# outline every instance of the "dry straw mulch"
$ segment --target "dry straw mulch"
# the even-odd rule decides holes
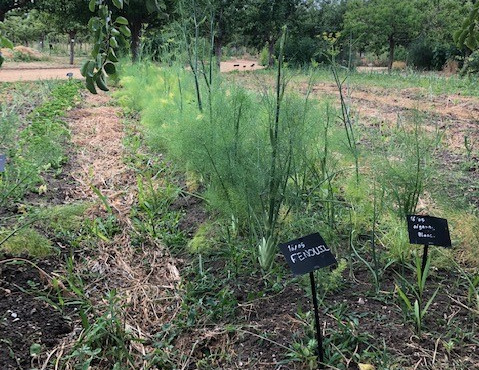
[[[89,297],[96,308],[107,305],[106,295],[109,291],[116,290],[119,300],[118,307],[125,326],[125,330],[141,341],[130,342],[130,351],[136,361],[134,367],[140,369],[147,365],[140,359],[154,349],[149,344],[154,333],[165,323],[170,321],[179,311],[181,300],[179,293],[180,276],[175,261],[161,244],[153,240],[141,246],[133,246],[131,242],[132,228],[129,218],[131,209],[135,205],[137,193],[135,172],[125,164],[123,142],[125,134],[120,108],[110,105],[110,97],[104,94],[86,96],[82,107],[70,111],[67,117],[72,134],[72,140],[76,149],[70,160],[70,175],[76,180],[76,186],[71,188],[67,196],[68,202],[83,201],[94,202],[95,206],[90,210],[90,218],[105,214],[106,210],[92,188],[98,189],[107,200],[123,230],[111,240],[99,242],[96,248],[85,252],[77,260],[76,272],[82,277],[92,273],[99,278],[94,281],[89,281],[85,287],[85,294]],[[63,356],[74,344],[82,330],[80,322],[73,334],[54,350],[57,358]],[[67,364],[67,368],[74,366]]]

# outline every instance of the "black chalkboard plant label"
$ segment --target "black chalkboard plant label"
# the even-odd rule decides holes
[[[451,240],[447,221],[446,219],[429,216],[417,215],[408,215],[407,217],[409,240],[411,244],[428,245],[432,245],[444,247],[451,247]]]
[[[315,233],[310,235],[294,240],[279,245],[280,249],[284,256],[293,274],[298,275],[309,273],[317,269],[336,264],[337,262],[334,256],[319,233]]]
[[[423,215],[407,215],[407,221],[409,238],[410,244],[420,244],[424,245],[421,273],[424,273],[428,256],[428,249],[429,245],[439,246],[448,248],[452,246],[447,220],[445,219]]]
[[[284,256],[293,274],[298,275],[309,273],[311,286],[315,318],[316,333],[318,346],[318,368],[322,369],[324,361],[324,353],[322,341],[321,328],[319,317],[319,312],[314,274],[314,270],[332,265],[337,264],[336,259],[327,246],[324,240],[318,232],[310,235],[294,240],[279,245],[280,249]]]
[[[5,170],[6,159],[6,155],[4,154],[0,154],[0,172],[4,172]]]

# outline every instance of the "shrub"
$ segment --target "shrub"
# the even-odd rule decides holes
[[[475,50],[470,56],[465,59],[463,67],[460,72],[462,76],[466,75],[477,74],[479,71],[479,50]]]
[[[459,52],[457,50],[454,46],[447,44],[443,44],[436,41],[424,38],[420,38],[409,45],[409,60],[412,65],[420,69],[433,70],[441,70],[448,60]]]
[[[268,66],[269,62],[269,56],[268,47],[265,46],[261,51],[259,57],[259,64],[263,66]]]
[[[298,38],[291,38],[286,42],[284,51],[285,59],[289,64],[296,66],[301,66],[309,64],[316,56],[318,52],[318,43],[316,40],[309,37],[302,37]]]

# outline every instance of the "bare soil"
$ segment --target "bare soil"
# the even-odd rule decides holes
[[[0,68],[0,82],[32,81],[54,79],[68,79],[67,73],[73,73],[73,78],[78,79],[82,79],[80,68],[78,64],[71,66],[64,63],[58,63],[64,60],[54,60],[47,63],[42,61],[38,62],[9,62]],[[250,71],[265,68],[257,63],[259,62],[252,60],[238,59],[236,60],[222,62],[220,69],[222,72],[243,71]]]

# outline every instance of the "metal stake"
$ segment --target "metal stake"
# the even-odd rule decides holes
[[[310,272],[311,289],[312,291],[313,301],[315,316],[315,322],[317,339],[318,347],[318,359],[319,357],[318,365],[318,369],[324,369],[323,362],[324,364],[324,357],[323,344],[320,324],[319,317],[319,311],[316,290],[316,286],[315,282],[314,273]]]
[[[421,277],[424,273],[424,272],[426,265],[428,257],[428,244],[425,244],[424,247],[422,260],[421,275]]]

